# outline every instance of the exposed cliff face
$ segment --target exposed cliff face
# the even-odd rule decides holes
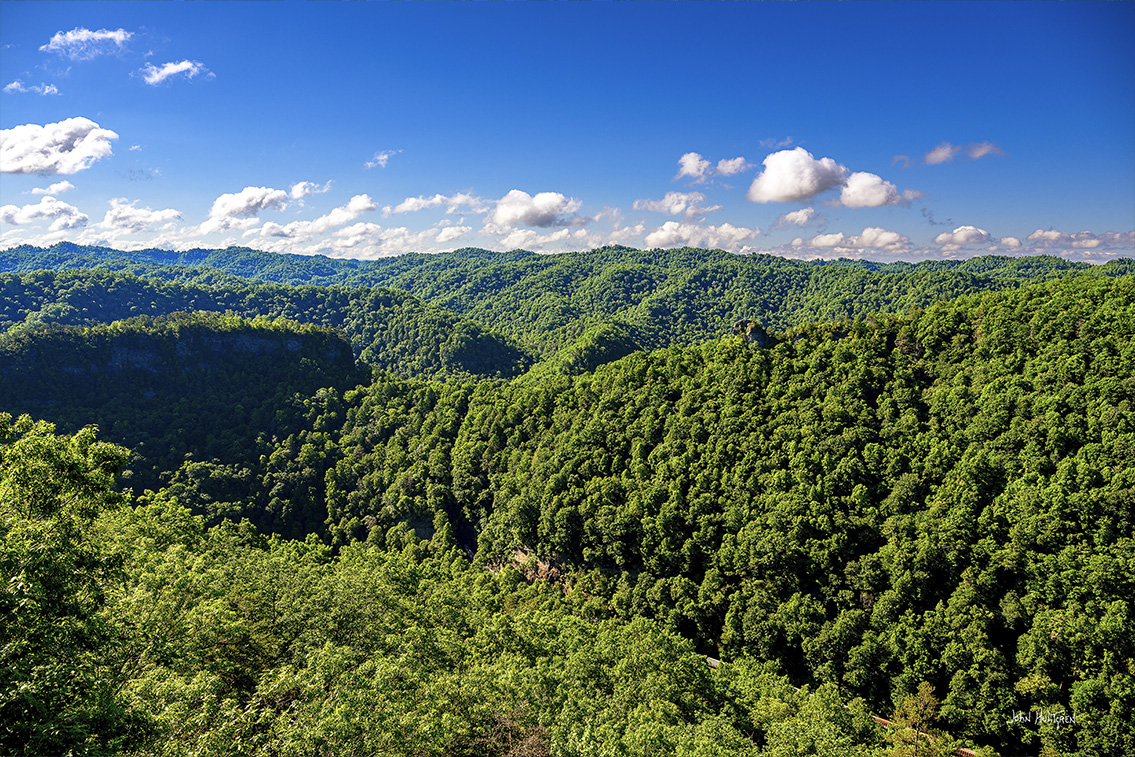
[[[350,343],[339,332],[309,326],[197,314],[182,314],[166,319],[135,319],[92,328],[58,327],[0,336],[0,412],[30,415],[57,423],[61,431],[71,432],[91,423],[99,425],[102,438],[130,447],[138,455],[130,464],[136,475],[131,483],[157,489],[160,473],[176,470],[190,453],[198,459],[225,458],[248,453],[248,438],[286,434],[296,421],[296,404],[330,386],[342,392],[370,379],[370,370],[355,363]]]
[[[759,322],[749,319],[743,319],[738,321],[734,325],[734,334],[739,335],[744,337],[748,343],[755,344],[759,347],[764,348],[771,346],[774,342],[768,335],[764,328]]]
[[[342,335],[329,330],[307,328],[293,331],[273,325],[249,322],[224,324],[201,320],[160,325],[152,329],[115,326],[89,329],[63,328],[23,334],[0,341],[0,403],[7,404],[16,397],[34,401],[62,391],[90,393],[100,389],[113,395],[127,385],[136,391],[161,391],[214,380],[222,373],[228,378],[241,375],[271,375],[286,384],[338,385],[352,382],[357,372],[350,345]]]

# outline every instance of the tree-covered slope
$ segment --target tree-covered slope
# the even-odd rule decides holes
[[[728,659],[748,655],[775,662],[793,680],[831,683],[884,711],[928,680],[943,699],[943,718],[951,731],[1010,750],[1037,749],[1038,739],[1063,753],[1109,755],[1135,746],[1135,645],[1131,615],[1135,465],[1135,280],[1081,277],[955,301],[899,316],[797,328],[766,349],[735,338],[625,357],[585,375],[537,384],[482,383],[476,386],[377,383],[344,395],[322,419],[317,437],[334,442],[323,493],[337,538],[361,538],[411,517],[464,516],[478,533],[481,559],[504,563],[524,554],[561,566],[626,618],[646,615]],[[1075,716],[1076,728],[1014,725],[1012,713],[1063,710]]]
[[[336,331],[284,321],[252,320],[197,313],[153,319],[145,316],[93,327],[49,327],[0,336],[0,411],[50,419],[69,431],[97,423],[107,438],[129,446],[136,454],[136,485],[157,487],[162,473],[175,471],[187,457],[247,462],[259,436],[286,435],[294,424],[293,401],[328,386],[348,387],[369,379],[370,372],[355,364],[349,344]]]
[[[1135,593],[1135,280],[1120,265],[1070,273],[1040,261],[978,261],[970,271],[956,266],[756,266],[697,250],[667,253],[682,271],[611,250],[623,262],[589,274],[586,256],[547,258],[470,252],[436,259],[426,282],[448,276],[454,311],[466,306],[502,332],[535,321],[526,343],[552,357],[516,381],[380,375],[359,386],[347,379],[272,400],[281,424],[238,460],[223,448],[167,468],[173,479],[148,501],[162,520],[176,503],[217,519],[249,515],[261,529],[298,537],[313,532],[345,555],[390,544],[416,560],[446,552],[452,539],[477,551],[477,567],[553,577],[578,616],[662,634],[741,669],[752,660],[786,677],[885,715],[932,687],[941,701],[940,724],[953,734],[1014,754],[1112,755],[1135,751],[1135,624],[1130,599]],[[138,701],[161,701],[176,721],[191,702],[211,702],[212,719],[175,732],[169,741],[263,739],[264,751],[316,748],[286,739],[316,731],[353,749],[394,750],[377,733],[322,707],[319,690],[385,708],[357,691],[401,664],[357,656],[335,668],[312,650],[329,639],[317,632],[265,630],[252,601],[219,587],[203,593],[247,621],[233,632],[265,639],[220,664],[203,694],[208,652],[164,660]],[[470,721],[528,738],[540,727],[551,754],[676,752],[695,748],[651,718],[672,706],[666,698],[619,709],[618,729],[640,722],[661,740],[616,735],[588,716],[526,715],[504,708],[482,716],[426,706],[435,733],[466,734],[437,752],[486,737]],[[802,726],[789,747],[763,707],[783,706],[754,694],[761,716],[729,700],[733,691],[712,693],[712,705],[678,704],[690,728],[711,720],[729,745],[736,727],[763,754],[810,753],[812,732]],[[555,713],[551,690],[567,685],[546,659],[575,641],[540,641],[520,634],[526,664],[547,674],[523,696]],[[766,303],[800,322],[771,330],[766,341],[730,336],[690,344]],[[455,640],[436,671],[450,686],[475,685],[443,671],[482,669],[479,655]],[[818,754],[871,753],[879,739],[840,725],[847,740]],[[424,597],[448,578],[398,585]],[[384,593],[376,601],[390,613],[414,600]],[[494,668],[484,679],[526,680],[517,669]],[[1014,713],[1061,713],[1064,721],[1025,721]],[[425,627],[444,628],[458,616],[426,614]],[[527,601],[518,595],[499,600],[506,615]],[[249,560],[289,547],[259,543]],[[409,626],[374,626],[387,636],[408,634]],[[186,688],[159,688],[173,670]],[[403,260],[397,270],[408,277],[422,261]],[[550,723],[589,722],[587,734]],[[316,609],[293,629],[321,624]],[[255,545],[251,531],[237,540],[242,551]],[[8,340],[48,333],[14,329]],[[435,546],[421,547],[406,522]],[[810,307],[832,320],[808,321]],[[872,306],[898,312],[858,315]]]
[[[182,282],[231,283],[228,274],[276,283],[396,288],[515,339],[540,356],[547,357],[572,345],[579,336],[598,324],[616,322],[636,329],[643,349],[727,335],[736,320],[749,317],[777,330],[809,321],[861,317],[874,312],[902,312],[966,294],[1016,287],[1024,282],[1075,274],[1120,275],[1131,271],[1131,260],[1095,267],[1051,257],[1024,258],[986,257],[963,261],[881,264],[858,261],[795,261],[767,255],[737,256],[718,250],[688,249],[639,251],[618,246],[558,255],[539,255],[522,251],[499,253],[470,249],[435,255],[412,254],[370,261],[351,261],[258,252],[244,248],[178,253],[159,251],[122,252],[109,249],[62,244],[48,249],[17,247],[0,253],[0,271],[30,271],[39,268],[106,268]]]
[[[885,737],[860,700],[846,702],[834,687],[798,690],[757,661],[746,660],[713,670],[688,641],[646,619],[621,622],[595,600],[541,580],[531,586],[511,567],[494,573],[471,566],[455,548],[442,523],[433,541],[422,542],[403,527],[370,544],[355,544],[335,554],[316,540],[292,542],[266,538],[248,526],[229,523],[210,529],[163,496],[132,503],[113,489],[113,475],[127,451],[97,441],[90,428],[72,437],[56,436],[49,425],[0,416],[0,570],[11,579],[0,588],[0,749],[11,755],[370,755],[681,755],[687,757],[788,757],[799,754],[884,756]],[[909,729],[894,739],[900,746],[918,740]]]
[[[341,330],[349,338],[357,356],[369,365],[398,375],[426,377],[441,373],[451,373],[511,377],[526,370],[532,360],[509,340],[446,310],[427,306],[404,292],[380,288],[347,289],[331,286],[259,284],[232,278],[213,284],[171,282],[102,270],[67,270],[59,272],[45,270],[22,274],[0,274],[0,333],[51,324],[89,326],[137,316],[162,316],[185,311],[231,312],[247,318],[279,318]]]

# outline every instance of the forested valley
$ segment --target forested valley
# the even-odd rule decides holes
[[[1135,281],[1130,260],[1093,267],[1051,258],[982,258],[914,264],[811,263],[694,249],[641,251],[618,247],[552,256],[470,250],[357,262],[229,250],[123,252],[66,245],[0,251],[0,496],[4,590],[0,595],[0,749],[13,754],[249,755],[951,755],[1135,755]]]

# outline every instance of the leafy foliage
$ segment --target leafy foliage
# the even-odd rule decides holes
[[[5,277],[9,334],[0,342],[4,408],[67,417],[70,431],[97,417],[111,440],[162,429],[152,488],[129,508],[116,507],[108,472],[98,479],[103,515],[74,520],[72,580],[100,586],[99,600],[51,611],[92,630],[66,664],[113,682],[113,693],[62,698],[73,749],[137,749],[146,754],[852,754],[949,753],[964,739],[1012,752],[1110,756],[1135,751],[1135,538],[1135,284],[1123,262],[1091,271],[1048,258],[884,266],[743,259],[701,250],[639,252],[618,247],[570,257],[472,251],[364,263],[276,258],[240,250],[111,258],[104,250],[42,251],[67,261],[146,272],[152,280],[101,271]],[[207,314],[89,325],[120,313],[92,311],[96,303],[152,303],[243,301],[233,312],[251,313],[264,302],[317,326]],[[30,559],[36,539],[19,537],[5,547],[5,568]],[[322,283],[324,288],[253,284],[217,271]],[[30,508],[12,505],[9,533],[38,528]],[[360,373],[345,340],[326,327],[351,335],[357,356],[393,370]],[[13,715],[23,734],[43,731],[30,709]],[[80,444],[37,426],[47,450]],[[889,742],[867,714],[895,712]],[[515,344],[545,358],[524,375]],[[57,404],[15,405],[55,386]],[[199,406],[210,413],[199,434],[183,420]],[[10,430],[11,460],[35,459]],[[291,339],[311,362],[280,360]],[[98,298],[100,285],[126,287],[130,296]],[[1063,720],[1015,717],[1023,713],[1064,713]],[[47,615],[12,632],[22,640]],[[726,660],[712,672],[700,654]]]

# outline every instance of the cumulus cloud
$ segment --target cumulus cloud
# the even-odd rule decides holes
[[[911,240],[904,235],[878,227],[866,227],[861,234],[848,236],[841,232],[817,235],[806,243],[808,247],[829,250],[836,254],[861,256],[863,250],[876,250],[891,253],[901,252],[910,248]],[[801,237],[792,241],[792,246],[799,248],[805,246],[805,242]]]
[[[744,157],[739,157],[719,160],[716,166],[696,152],[690,152],[681,156],[678,161],[679,171],[675,176],[675,180],[685,177],[693,180],[693,183],[701,183],[715,176],[730,176],[740,173],[753,167]]]
[[[816,159],[802,147],[771,153],[763,161],[764,169],[754,180],[747,194],[749,200],[759,203],[784,202],[799,202],[845,184],[848,169],[829,158]]]
[[[798,210],[783,214],[779,217],[774,225],[774,228],[783,228],[787,226],[796,226],[803,227],[819,223],[821,217],[813,207],[806,207]]]
[[[834,232],[836,233],[823,234],[817,235],[810,240],[810,245],[814,247],[819,247],[824,248],[829,247],[844,246],[845,236],[842,232]]]
[[[309,195],[326,193],[331,188],[331,180],[322,185],[312,182],[304,181],[296,183],[292,186],[289,192],[291,199],[295,200],[299,200]]]
[[[848,178],[840,194],[840,202],[845,206],[851,208],[876,207],[908,203],[912,200],[922,196],[919,192],[908,190],[902,193],[898,191],[895,185],[884,180],[876,174],[864,172],[854,172]]]
[[[580,201],[556,192],[542,192],[532,196],[521,190],[513,189],[497,202],[491,216],[491,223],[500,226],[508,227],[519,225],[542,228],[578,225],[586,224],[589,220],[575,215],[582,205]]]
[[[94,31],[80,27],[74,29],[66,32],[60,31],[55,34],[48,43],[40,47],[40,51],[54,53],[73,60],[89,60],[101,55],[121,51],[126,43],[134,34],[123,29],[112,30],[102,29]]]
[[[1123,233],[1109,232],[1098,235],[1087,230],[1071,234],[1051,229],[1047,230],[1037,229],[1026,237],[1026,241],[1031,243],[1035,251],[1044,252],[1058,247],[1081,249],[1089,249],[1119,247],[1131,247],[1135,241],[1135,231]]]
[[[156,86],[179,74],[184,74],[186,78],[191,79],[201,74],[209,74],[208,69],[198,61],[183,60],[178,62],[168,62],[158,67],[148,63],[141,71],[144,81],[151,86]]]
[[[436,194],[431,197],[427,198],[423,196],[407,198],[396,206],[386,206],[383,210],[384,215],[388,216],[394,214],[399,214],[409,212],[415,212],[442,205],[449,200],[446,196],[440,194]]]
[[[462,234],[472,229],[466,227],[447,227],[438,231],[435,227],[416,232],[403,227],[385,228],[378,224],[360,222],[335,231],[331,245],[333,251],[359,258],[368,258],[389,256],[412,252],[434,250],[436,244],[456,238],[459,234],[445,235],[448,229],[460,229]]]
[[[30,194],[37,195],[58,195],[75,189],[75,186],[66,180],[52,184],[45,188],[33,188]]]
[[[465,208],[478,213],[487,211],[491,205],[480,198],[468,193],[458,193],[450,196],[436,194],[431,197],[408,197],[396,206],[384,206],[383,211],[384,216],[424,210],[445,205],[447,213],[455,213]]]
[[[365,168],[370,169],[377,167],[385,168],[391,157],[401,152],[401,150],[383,150],[375,153],[372,159],[365,162]]]
[[[265,237],[309,238],[323,233],[354,220],[363,212],[375,210],[378,206],[367,194],[353,196],[346,205],[334,209],[325,215],[310,221],[298,221],[282,225],[272,222],[265,223],[258,232]]]
[[[934,237],[934,242],[940,246],[943,251],[954,251],[964,246],[987,243],[993,238],[988,231],[969,225],[963,225],[950,232],[944,232]]]
[[[562,247],[561,243],[569,240],[572,236],[572,232],[566,227],[553,232],[542,234],[532,229],[513,229],[500,239],[501,248],[510,250],[519,249],[532,250],[555,245]]]
[[[1006,249],[1013,250],[1020,248],[1022,244],[1020,239],[1012,236],[1009,236],[1000,238],[1000,245]]]
[[[76,117],[45,125],[27,124],[0,131],[0,173],[73,174],[88,168],[97,160],[112,154],[111,141],[118,139],[118,134],[86,118]]]
[[[907,237],[897,232],[887,230],[880,227],[866,227],[862,233],[850,238],[850,246],[858,248],[871,248],[892,251],[897,251],[909,247],[911,240]]]
[[[693,152],[688,152],[680,157],[678,161],[679,166],[679,170],[674,179],[685,177],[693,178],[696,182],[703,181],[711,167],[711,163],[703,158],[699,153]]]
[[[462,236],[472,231],[472,228],[467,226],[450,226],[441,229],[438,233],[436,239],[437,243],[445,243]]]
[[[661,227],[646,235],[645,244],[651,248],[663,248],[683,246],[695,246],[730,249],[738,247],[761,234],[759,228],[738,227],[728,223],[724,223],[718,226],[701,226],[696,224],[667,221]]]
[[[45,196],[37,204],[24,206],[8,205],[0,207],[0,222],[15,225],[24,225],[51,219],[50,231],[57,231],[80,228],[88,223],[89,217],[77,208],[50,196]]]
[[[25,86],[22,81],[18,79],[3,87],[4,93],[33,93],[43,95],[59,95],[59,90],[55,85],[40,83],[42,84]]]
[[[699,204],[706,199],[704,194],[697,192],[688,193],[676,192],[668,192],[661,200],[636,200],[633,204],[634,210],[643,210],[671,215],[685,215],[688,219],[721,209],[721,205],[703,207]]]
[[[924,156],[924,164],[931,165],[952,162],[958,155],[964,155],[970,160],[975,160],[990,155],[1004,155],[1003,151],[995,145],[989,142],[972,143],[968,145],[954,145],[948,142],[942,142]]]
[[[265,187],[248,186],[238,193],[229,193],[223,194],[216,199],[210,211],[210,217],[215,218],[248,217],[256,216],[260,211],[268,209],[282,210],[287,206],[288,194],[282,190]]]
[[[141,232],[152,226],[170,224],[181,219],[181,214],[173,209],[155,210],[135,207],[137,201],[130,202],[123,198],[113,198],[110,207],[101,223],[102,228],[121,230],[132,233]]]
[[[912,199],[923,196],[920,192],[908,190],[900,193],[895,185],[872,173],[864,172],[851,172],[844,166],[829,158],[817,159],[801,147],[769,154],[763,161],[764,169],[754,180],[747,194],[748,199],[756,203],[795,202],[810,199],[830,190],[841,188],[839,202],[849,208],[876,207],[909,203]],[[793,222],[782,219],[781,224]]]
[[[264,209],[282,210],[287,207],[289,193],[282,190],[265,187],[248,186],[238,193],[226,193],[218,197],[211,208],[208,220],[201,225],[200,230],[205,233],[235,229],[248,229],[258,224],[257,215]]]
[[[724,176],[728,176],[737,174],[752,168],[753,164],[749,163],[745,158],[741,157],[730,159],[723,159],[718,162],[716,168],[716,174]]]

